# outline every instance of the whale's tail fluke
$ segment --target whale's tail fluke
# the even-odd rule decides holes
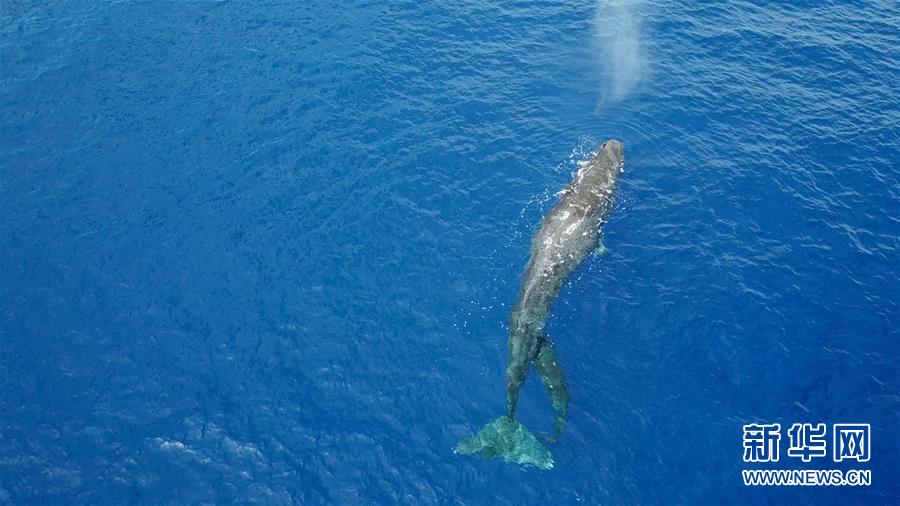
[[[553,467],[553,459],[548,449],[530,432],[514,418],[504,415],[488,424],[477,434],[460,442],[456,448],[456,452],[466,454],[473,454],[485,458],[500,457],[513,463],[533,465],[542,469],[549,469]]]
[[[507,414],[486,425],[482,430],[475,435],[465,439],[456,446],[456,453],[473,454],[484,458],[501,457],[510,462],[533,465],[543,469],[553,468],[553,460],[550,451],[526,428],[512,416]],[[570,397],[565,382],[562,368],[555,351],[546,337],[540,337],[537,344],[537,350],[531,361],[546,390],[556,414],[555,421],[555,432],[553,436],[541,439],[548,443],[556,443],[564,429]]]

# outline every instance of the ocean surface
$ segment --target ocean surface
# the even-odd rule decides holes
[[[0,504],[900,504],[900,47],[900,8],[896,2],[591,2],[158,2],[116,1],[28,2],[2,0],[0,15]],[[562,291],[547,330],[564,365],[572,400],[567,433],[551,449],[557,465],[549,471],[453,453],[455,444],[504,412],[507,322],[535,228],[581,160],[608,137],[623,141],[626,159],[616,206],[604,231],[607,254],[589,257]],[[783,431],[780,463],[755,466],[742,462],[745,423],[871,423],[871,461],[865,464],[788,458]],[[871,469],[870,487],[747,487],[740,471],[753,468]],[[533,374],[523,390],[519,418],[537,434],[552,429],[552,409]]]

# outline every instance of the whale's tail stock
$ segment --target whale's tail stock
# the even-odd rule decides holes
[[[465,439],[458,444],[455,451],[459,453],[477,455],[483,458],[500,457],[508,461],[520,464],[535,466],[542,469],[551,469],[554,463],[551,453],[544,444],[510,414],[505,414],[488,424],[475,435]],[[545,387],[556,414],[553,437],[544,438],[544,442],[553,443],[558,440],[564,428],[570,397],[565,384],[562,368],[553,347],[546,338],[541,338],[538,349],[531,362]]]

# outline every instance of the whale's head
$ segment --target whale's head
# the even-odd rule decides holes
[[[622,143],[614,139],[604,142],[600,147],[599,152],[600,158],[606,158],[615,162],[619,165],[622,164],[624,156],[624,149]]]
[[[592,184],[606,187],[610,187],[614,186],[620,175],[624,167],[624,149],[622,143],[616,140],[608,140],[601,145],[592,157],[590,162],[592,177]]]
[[[624,167],[624,149],[622,143],[616,140],[608,140],[600,145],[587,159],[579,163],[580,167],[575,178],[575,182],[578,186],[595,190],[612,191]]]

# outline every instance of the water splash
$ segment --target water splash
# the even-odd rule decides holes
[[[617,0],[598,0],[594,16],[594,33],[598,68],[603,80],[600,103],[618,102],[624,99],[636,89],[645,78],[647,69],[647,60],[641,44],[641,29],[642,5],[641,1]]]

